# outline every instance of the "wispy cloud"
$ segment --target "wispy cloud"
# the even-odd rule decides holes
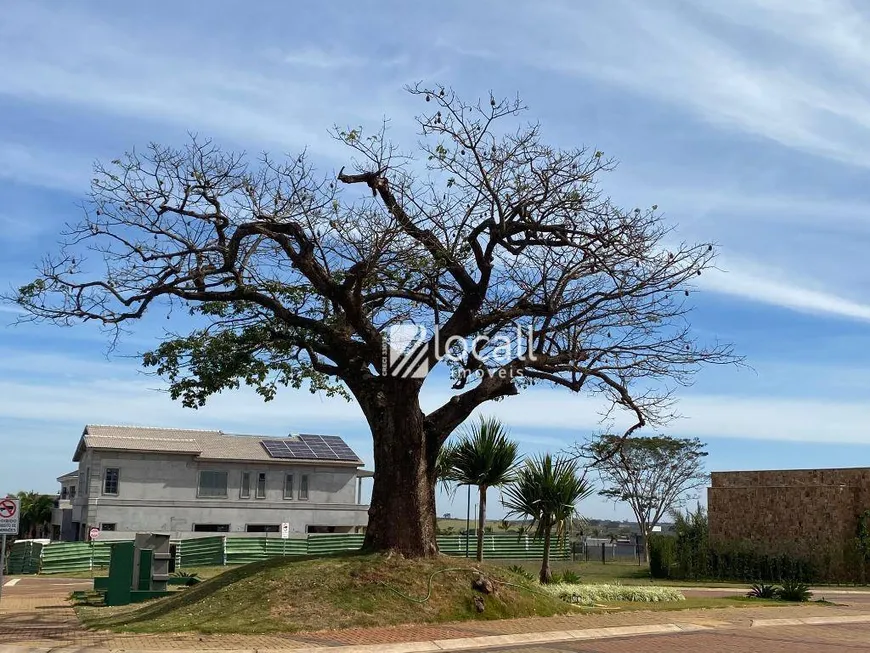
[[[75,152],[65,152],[60,146],[50,150],[44,146],[33,144],[28,145],[0,140],[0,180],[4,180],[82,195],[87,190],[90,174],[93,168],[93,159],[88,159]]]
[[[81,424],[90,422],[170,425],[220,428],[227,431],[272,433],[310,428],[347,431],[364,434],[368,432],[362,413],[356,403],[285,390],[276,401],[265,403],[248,389],[223,393],[199,410],[186,409],[158,389],[164,386],[159,378],[142,378],[133,362],[96,362],[63,355],[45,355],[32,358],[35,370],[62,369],[65,374],[17,381],[19,366],[13,357],[0,365],[4,378],[0,383],[0,419],[48,421]],[[870,407],[861,399],[808,398],[804,396],[765,396],[690,394],[682,397],[677,407],[682,417],[665,427],[669,433],[707,437],[736,437],[749,439],[870,443],[870,439],[862,425],[870,418]],[[552,448],[568,434],[580,438],[601,428],[602,403],[596,399],[557,390],[532,389],[502,402],[485,404],[478,412],[498,415],[530,444]],[[424,409],[431,410],[450,397],[446,386],[427,391],[423,398]],[[629,416],[613,415],[616,428],[629,423]],[[51,404],[51,414],[46,413],[46,404]],[[804,374],[817,373],[808,368]]]
[[[127,33],[98,14],[85,14],[83,7],[59,7],[35,4],[17,9],[14,19],[0,25],[0,56],[17,62],[0,70],[0,95],[35,103],[61,103],[93,112],[169,124],[178,128],[231,139],[239,143],[298,150],[307,147],[323,155],[345,151],[326,134],[333,121],[352,120],[379,121],[400,92],[403,71],[394,72],[399,77],[349,78],[340,84],[325,83],[319,76],[309,79],[296,76],[287,62],[335,69],[347,66],[356,57],[321,53],[311,48],[284,55],[284,63],[250,50],[191,50],[184,39],[177,39],[157,22],[146,41],[142,32]],[[368,93],[381,95],[379,104],[350,101],[364,83]],[[161,48],[153,48],[153,40],[163,33]],[[28,25],[39,25],[39,29],[28,29]]]
[[[722,294],[804,312],[866,321],[870,321],[870,304],[845,298],[829,291],[801,284],[779,270],[743,261],[738,263],[719,262],[721,269],[712,270],[705,275],[699,284],[701,288]]]
[[[517,61],[565,75],[591,79],[672,104],[707,121],[778,142],[784,146],[862,166],[870,165],[870,89],[863,68],[856,66],[847,74],[830,74],[829,69],[840,64],[845,55],[857,62],[869,57],[867,46],[870,28],[861,15],[842,3],[824,3],[824,13],[787,8],[785,3],[730,2],[725,10],[720,3],[706,3],[705,8],[674,2],[641,3],[616,0],[592,5],[557,2],[497,14],[493,28],[472,36],[469,26],[459,34],[441,40],[463,54],[483,54],[502,61]],[[775,47],[762,47],[757,29],[776,29],[785,36]],[[727,32],[714,20],[717,6],[742,28],[744,33]],[[822,60],[814,66],[804,66],[806,43],[814,44]],[[505,33],[523,33],[523,48],[500,36]],[[789,17],[788,25],[775,27],[782,14]],[[462,44],[471,41],[476,45],[469,50]]]

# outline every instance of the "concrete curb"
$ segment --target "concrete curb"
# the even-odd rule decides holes
[[[224,653],[439,653],[445,651],[459,651],[551,643],[578,640],[592,640],[623,637],[635,637],[688,632],[735,629],[741,627],[731,624],[716,626],[688,623],[658,624],[526,633],[386,644],[330,646],[283,649],[171,649],[171,653],[201,653],[205,651],[220,651]],[[870,623],[870,614],[840,616],[767,619],[756,619],[751,621],[751,628]],[[0,645],[0,653],[165,653],[168,649],[107,649],[84,647],[25,647]]]

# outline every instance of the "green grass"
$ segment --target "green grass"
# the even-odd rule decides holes
[[[77,612],[88,627],[133,632],[269,633],[402,624],[565,614],[578,609],[542,592],[506,569],[485,563],[480,567],[488,576],[511,584],[499,586],[496,595],[485,596],[485,612],[477,613],[472,602],[476,592],[471,589],[473,561],[443,557],[421,560],[358,554],[340,554],[335,556],[277,559],[234,568],[170,597],[145,604],[115,608],[80,607]]]

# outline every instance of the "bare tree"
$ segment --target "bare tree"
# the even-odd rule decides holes
[[[617,435],[602,435],[582,445],[576,445],[574,450],[577,456],[591,460],[593,468],[598,471],[603,487],[598,494],[629,504],[636,519],[648,552],[649,537],[653,529],[667,513],[680,507],[689,498],[692,491],[705,485],[709,477],[704,468],[705,445],[696,438],[683,439],[664,436],[636,437],[626,440]]]
[[[691,336],[684,301],[693,279],[712,263],[713,246],[673,242],[656,209],[622,211],[599,192],[595,178],[613,166],[598,150],[559,150],[542,143],[538,126],[515,123],[524,108],[519,100],[464,101],[448,88],[408,88],[425,109],[418,119],[422,138],[412,156],[401,153],[382,128],[368,136],[359,129],[336,129],[335,136],[349,147],[351,171],[319,177],[305,154],[278,161],[266,156],[254,162],[197,139],[181,150],[156,146],[97,167],[83,222],[70,229],[60,252],[44,261],[37,278],[13,295],[31,318],[64,324],[93,320],[116,330],[150,312],[183,305],[194,321],[144,355],[144,363],[168,379],[172,396],[195,408],[216,392],[246,383],[271,400],[281,384],[355,397],[373,435],[375,475],[365,546],[374,550],[394,549],[413,556],[437,552],[434,487],[436,455],[448,436],[482,403],[515,394],[534,382],[594,394],[634,415],[627,433],[668,418],[673,385],[686,382],[701,364],[734,361],[729,346],[697,344]],[[384,372],[382,358],[392,326],[409,323],[426,328],[422,363],[411,376]],[[426,375],[442,360],[451,368],[455,393],[448,402],[425,415],[418,397]],[[529,335],[508,352],[519,328]]]

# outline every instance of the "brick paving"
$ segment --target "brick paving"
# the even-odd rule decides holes
[[[573,641],[544,646],[510,647],[491,649],[492,653],[613,653],[699,653],[744,653],[758,651],[766,653],[846,653],[870,650],[870,627],[866,624],[848,624],[832,626],[795,626],[784,628],[735,629],[712,632],[694,632],[664,635],[645,635],[640,641],[635,638],[617,638],[589,641]]]
[[[754,644],[740,650],[763,650],[772,653],[767,639],[763,645],[759,637],[772,637],[780,631],[790,633],[783,641],[790,641],[798,627],[784,629],[767,627],[750,634],[746,634],[756,619],[850,616],[868,613],[866,599],[863,595],[854,605],[830,607],[809,604],[784,607],[695,609],[679,611],[646,611],[490,621],[412,625],[289,634],[247,635],[202,635],[194,633],[159,635],[137,635],[85,630],[66,599],[71,587],[58,582],[38,586],[40,579],[27,579],[15,587],[5,588],[0,608],[0,644],[31,647],[72,647],[76,648],[169,650],[178,649],[222,650],[235,649],[287,649],[366,644],[385,644],[528,633],[658,624],[662,623],[693,624],[717,628],[741,629],[739,637],[753,637]],[[706,638],[724,636],[714,633],[702,632],[663,636],[644,636],[643,651],[669,650],[700,650],[707,647]],[[799,630],[814,633],[813,637],[824,639],[833,628],[837,637],[850,637],[870,651],[870,624],[852,626],[843,624],[832,627],[804,627]],[[565,642],[546,650],[597,651],[635,650],[636,641],[629,649],[609,648],[611,640],[593,642]],[[657,642],[695,642],[688,648],[655,648]],[[738,631],[729,631],[729,637],[738,635]],[[791,651],[805,650],[792,647]]]

